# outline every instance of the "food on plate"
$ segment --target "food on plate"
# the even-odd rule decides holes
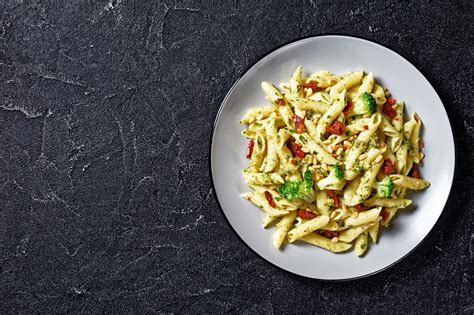
[[[298,67],[288,82],[277,87],[270,82],[262,82],[262,88],[270,105],[249,109],[240,122],[248,126],[241,134],[250,140],[245,153],[250,162],[242,174],[251,191],[242,195],[264,212],[264,229],[276,222],[273,243],[279,249],[287,239],[289,243],[305,242],[333,252],[343,252],[352,248],[359,257],[367,251],[369,242],[377,242],[380,225],[387,228],[399,209],[405,208],[413,202],[405,197],[407,189],[420,190],[429,187],[430,183],[420,176],[419,166],[424,157],[422,150],[424,144],[420,136],[421,118],[415,113],[404,117],[404,102],[392,98],[387,90],[377,83],[372,73],[357,71],[339,75],[324,70],[305,76],[302,67]]]

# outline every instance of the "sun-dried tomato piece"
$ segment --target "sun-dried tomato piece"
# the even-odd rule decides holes
[[[352,111],[354,106],[352,102],[348,102],[346,106],[344,107],[343,112],[345,116],[346,114],[346,116]]]
[[[267,200],[269,204],[272,208],[276,208],[276,204],[271,193],[269,191],[265,191],[264,193],[265,197]]]
[[[295,115],[292,116],[292,119],[295,125],[295,129],[296,133],[300,134],[304,132],[305,125],[304,124],[304,118],[302,118],[295,114]]]
[[[345,126],[343,123],[339,121],[335,121],[333,124],[328,127],[327,127],[326,131],[332,134],[339,135],[340,135],[344,134],[345,130]]]
[[[418,164],[414,163],[413,162],[412,168],[409,174],[409,176],[415,178],[419,179],[421,178],[418,166]]]
[[[252,155],[255,142],[253,141],[255,140],[250,140],[247,148],[246,157],[248,159],[250,159]]]
[[[328,238],[338,237],[339,235],[340,234],[336,231],[329,231],[325,230],[320,233],[320,234]]]
[[[289,145],[290,146],[289,148],[291,152],[292,152],[295,157],[304,158],[306,153],[301,150],[302,147],[298,144],[294,142],[290,142]]]
[[[286,104],[286,101],[282,98],[280,98],[276,100],[276,103],[281,106]]]
[[[396,172],[396,168],[394,164],[388,159],[386,160],[385,160],[382,168],[384,173],[384,174],[389,175],[394,174]]]
[[[310,220],[317,217],[317,214],[314,213],[310,211],[308,211],[304,209],[299,209],[297,212],[298,217],[299,217],[304,220]]]
[[[330,198],[332,198],[336,207],[339,208],[341,206],[339,201],[338,197],[333,190],[326,189],[326,192]]]

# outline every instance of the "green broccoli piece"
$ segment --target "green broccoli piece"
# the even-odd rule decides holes
[[[298,196],[301,184],[301,182],[299,181],[286,181],[285,183],[280,186],[278,190],[279,192],[286,200],[291,201],[295,200]]]
[[[389,176],[387,176],[380,182],[378,182],[374,185],[376,185],[377,193],[378,197],[383,198],[389,198],[393,192],[394,184],[392,180]]]
[[[315,197],[315,193],[313,188],[313,184],[312,173],[308,170],[304,172],[303,177],[303,181],[302,186],[300,190],[300,194],[299,198],[308,203],[312,203],[314,201]]]
[[[313,188],[313,184],[312,173],[308,170],[304,172],[303,179],[303,184],[305,185],[305,189],[311,189]]]
[[[317,185],[321,190],[326,189],[338,190],[342,189],[342,188],[345,183],[344,178],[344,173],[340,166],[338,165],[332,165],[334,166],[330,166],[330,174],[326,177],[320,180],[317,184]]]
[[[357,115],[362,115],[368,117],[372,116],[376,111],[376,103],[374,97],[368,93],[364,92],[359,95],[355,101],[354,107],[353,111],[350,114],[350,116]]]
[[[286,200],[291,201],[296,199],[301,200],[308,203],[312,203],[315,198],[315,194],[313,188],[313,184],[312,175],[310,171],[306,171],[303,175],[303,181],[295,181],[291,180],[287,181],[279,187],[278,191]]]

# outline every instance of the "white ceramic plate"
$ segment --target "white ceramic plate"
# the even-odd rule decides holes
[[[260,60],[239,79],[227,94],[216,117],[211,147],[211,172],[216,194],[224,214],[235,231],[248,246],[267,261],[290,272],[308,277],[329,280],[351,279],[366,276],[382,270],[398,262],[420,244],[434,226],[442,212],[450,191],[454,173],[455,159],[454,143],[450,124],[442,102],[429,82],[410,62],[391,50],[373,42],[353,37],[327,35],[300,40],[277,49]],[[282,250],[275,249],[272,244],[273,228],[265,229],[261,227],[263,216],[261,211],[239,195],[250,190],[242,178],[242,171],[248,164],[245,153],[248,142],[240,133],[245,128],[238,123],[248,108],[267,104],[260,86],[261,81],[270,81],[275,83],[288,82],[293,71],[300,64],[306,72],[326,69],[336,73],[359,69],[372,72],[378,81],[390,90],[395,99],[405,100],[407,112],[417,111],[424,123],[422,133],[425,144],[424,152],[426,156],[421,171],[423,177],[433,184],[426,190],[412,194],[413,206],[404,211],[400,211],[389,229],[383,229],[378,244],[371,244],[364,258],[358,258],[353,251],[341,254],[334,254],[309,244],[297,243],[284,246]]]

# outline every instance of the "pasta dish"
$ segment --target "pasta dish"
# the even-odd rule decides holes
[[[304,77],[302,67],[298,67],[289,80],[278,87],[268,82],[262,82],[262,88],[270,105],[249,109],[240,122],[248,126],[242,133],[249,141],[246,156],[249,160],[248,167],[243,170],[243,176],[251,191],[242,196],[264,212],[263,228],[276,224],[272,242],[276,248],[280,248],[286,239],[290,243],[302,241],[333,252],[342,252],[353,248],[357,256],[362,256],[368,248],[369,240],[376,243],[380,226],[387,227],[397,211],[410,205],[412,201],[405,197],[407,189],[418,190],[426,188],[431,184],[420,177],[419,166],[424,157],[422,150],[424,144],[420,136],[421,119],[415,112],[408,116],[404,116],[405,103],[390,97],[390,92],[375,81],[373,74],[359,71],[336,75],[328,71],[320,71]]]

